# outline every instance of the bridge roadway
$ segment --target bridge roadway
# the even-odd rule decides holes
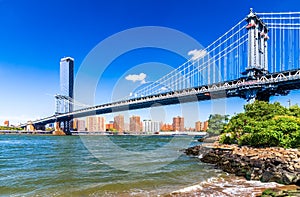
[[[258,77],[254,80],[252,79],[240,78],[236,80],[229,81],[187,89],[181,91],[169,92],[148,96],[121,101],[98,105],[81,109],[68,113],[62,114],[58,114],[38,120],[32,121],[32,124],[37,125],[43,125],[56,122],[94,115],[104,114],[123,111],[160,106],[191,102],[230,97],[240,97],[249,100],[254,97],[259,100],[269,100],[270,96],[279,95],[287,95],[290,90],[300,89],[300,70],[295,70],[286,71],[279,73],[273,73]],[[23,127],[27,126],[27,123],[19,125]]]

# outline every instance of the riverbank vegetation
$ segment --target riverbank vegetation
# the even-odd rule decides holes
[[[228,122],[229,118],[229,115],[211,114],[209,117],[208,122],[209,128],[207,130],[207,134],[208,132],[210,136],[213,136],[220,135],[224,127]]]
[[[300,147],[300,107],[297,105],[287,108],[281,105],[277,102],[273,103],[274,104],[261,101],[257,101],[252,104],[248,104],[244,106],[244,112],[235,115],[230,119],[228,123],[223,126],[220,137],[220,143],[228,144],[232,144],[247,145],[255,147],[264,147],[275,146],[287,148],[295,148]]]
[[[0,130],[22,130],[22,128],[14,127],[0,126]]]

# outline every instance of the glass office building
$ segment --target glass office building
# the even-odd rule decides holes
[[[64,57],[66,58],[62,58],[60,62],[60,95],[66,98],[61,102],[60,111],[59,109],[60,113],[65,113],[73,111],[73,104],[70,102],[68,101],[73,100],[73,96],[74,76],[74,59],[70,57]]]

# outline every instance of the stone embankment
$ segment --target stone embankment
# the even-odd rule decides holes
[[[255,148],[243,146],[244,147],[239,147],[236,145],[221,145],[215,142],[214,144],[197,146],[186,149],[185,152],[188,155],[198,156],[202,162],[214,164],[219,168],[226,172],[245,177],[249,180],[259,180],[263,182],[275,182],[285,184],[295,184],[300,186],[300,151],[297,149],[271,148]]]

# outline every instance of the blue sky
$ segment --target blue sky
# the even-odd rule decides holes
[[[6,118],[15,124],[31,119],[52,115],[55,107],[53,94],[59,93],[59,60],[66,55],[75,58],[75,74],[88,53],[101,41],[114,34],[127,29],[142,26],[160,26],[172,28],[188,34],[204,46],[208,45],[247,15],[251,6],[257,12],[300,11],[300,0],[267,0],[263,1],[257,0],[217,0],[213,1],[205,0],[131,0],[87,1],[61,0],[44,1],[30,0],[0,0],[0,87],[1,91],[0,104],[0,126]],[[140,55],[126,56],[115,61],[112,67],[108,69],[103,80],[103,89],[97,89],[96,97],[96,103],[106,102],[100,98],[113,98],[111,91],[118,80],[123,77],[125,72],[132,74],[139,74],[140,70],[130,70],[133,66],[151,61],[169,64],[173,67],[182,63],[183,59],[173,57],[169,62],[163,59],[167,59],[173,55],[157,51],[145,50]],[[222,101],[226,106],[226,113],[231,114],[242,111],[244,100],[236,98]],[[199,119],[204,121],[211,112],[213,108],[210,101],[197,104],[200,110]],[[285,97],[273,97],[271,101],[279,100],[285,105],[290,98],[293,104],[297,103],[299,98],[299,92],[296,91]],[[166,122],[170,122],[172,116],[181,114],[173,107],[168,107],[164,109],[166,116]],[[150,110],[131,111],[129,114],[139,114],[146,117]],[[144,73],[148,75],[146,80],[155,80],[156,73]],[[127,81],[129,86],[134,82]],[[111,116],[107,116],[107,120],[111,120]]]

